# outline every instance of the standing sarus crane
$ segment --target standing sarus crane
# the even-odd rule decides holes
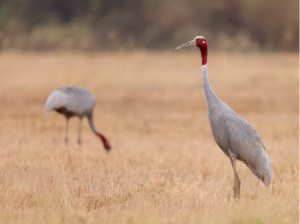
[[[89,91],[84,88],[80,86],[66,86],[58,89],[51,93],[46,102],[46,114],[52,110],[54,110],[62,114],[66,117],[65,143],[68,144],[68,125],[69,119],[73,116],[78,116],[80,120],[78,140],[78,144],[81,145],[81,139],[82,119],[87,116],[90,126],[92,130],[101,140],[106,151],[109,152],[111,148],[111,146],[109,142],[105,136],[96,130],[93,119],[93,111],[96,101],[93,95]]]
[[[192,40],[176,48],[175,50],[191,46],[196,46],[200,49],[202,57],[202,80],[206,98],[208,115],[209,121],[214,138],[217,144],[228,158],[229,158],[233,169],[234,177],[234,182],[233,189],[235,198],[240,196],[240,187],[241,183],[236,170],[236,160],[240,160],[250,169],[252,173],[264,183],[265,187],[269,187],[272,177],[272,168],[271,163],[264,146],[259,135],[253,127],[244,119],[231,109],[228,105],[221,101],[213,91],[209,82],[207,73],[207,61],[208,47],[206,39],[202,36],[197,36]]]

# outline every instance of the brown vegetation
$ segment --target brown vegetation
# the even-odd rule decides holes
[[[270,188],[265,190],[260,181],[242,164],[238,162],[238,171],[242,182],[241,199],[234,202],[232,195],[233,174],[229,161],[214,142],[207,118],[205,98],[201,80],[200,53],[196,52],[157,53],[145,52],[110,54],[0,54],[0,176],[0,222],[8,223],[170,223],[298,223],[299,199],[298,139],[299,133],[298,104],[298,56],[294,54],[227,54],[211,53],[209,60],[209,78],[216,94],[253,125],[260,134],[273,165],[274,175]],[[79,84],[89,89],[96,96],[95,121],[99,129],[111,140],[113,148],[111,154],[106,154],[99,140],[91,132],[85,119],[83,129],[83,147],[78,147],[76,143],[78,119],[70,119],[70,147],[64,147],[63,136],[65,121],[61,115],[53,112],[47,116],[44,115],[44,103],[50,92],[62,85]]]

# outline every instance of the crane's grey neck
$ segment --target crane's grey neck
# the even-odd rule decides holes
[[[87,115],[90,126],[92,130],[95,134],[98,134],[98,132],[94,124],[93,116],[93,112],[91,112],[91,113]]]
[[[205,92],[207,104],[208,110],[212,109],[216,107],[218,102],[220,101],[219,99],[213,91],[209,82],[208,76],[207,65],[202,65],[202,79],[203,85]]]

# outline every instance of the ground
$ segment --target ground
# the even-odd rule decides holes
[[[229,160],[214,142],[207,117],[206,104],[201,78],[201,56],[196,48],[170,52],[128,52],[91,54],[85,53],[29,53],[1,52],[0,57],[0,202],[0,223],[125,223],[123,224],[152,223],[178,224],[183,223],[299,223],[299,141],[298,54],[278,53],[209,53],[208,62],[209,79],[216,94],[234,110],[252,124],[261,136],[273,166],[273,178],[269,189],[265,189],[262,184],[241,162],[237,162],[237,169],[242,183],[240,200],[233,200],[233,173]],[[44,114],[46,99],[51,92],[62,85],[83,85],[96,97],[95,122],[98,129],[111,141],[112,151],[107,155],[100,141],[91,131],[85,118],[83,128],[83,145],[79,147],[76,140],[79,121],[76,117],[70,120],[70,143],[68,147],[64,147],[65,118],[56,112]]]

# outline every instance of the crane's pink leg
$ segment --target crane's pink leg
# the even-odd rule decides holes
[[[80,146],[82,142],[81,139],[81,135],[82,123],[82,119],[80,119],[79,130],[78,139],[78,143]]]
[[[239,198],[240,196],[240,187],[241,183],[238,176],[236,169],[236,159],[234,159],[230,158],[230,159],[232,166],[234,174],[234,184],[233,188],[234,194],[234,198]]]
[[[69,120],[67,117],[66,122],[65,138],[64,139],[66,147],[68,144],[68,140],[69,142],[68,137],[68,126]]]

